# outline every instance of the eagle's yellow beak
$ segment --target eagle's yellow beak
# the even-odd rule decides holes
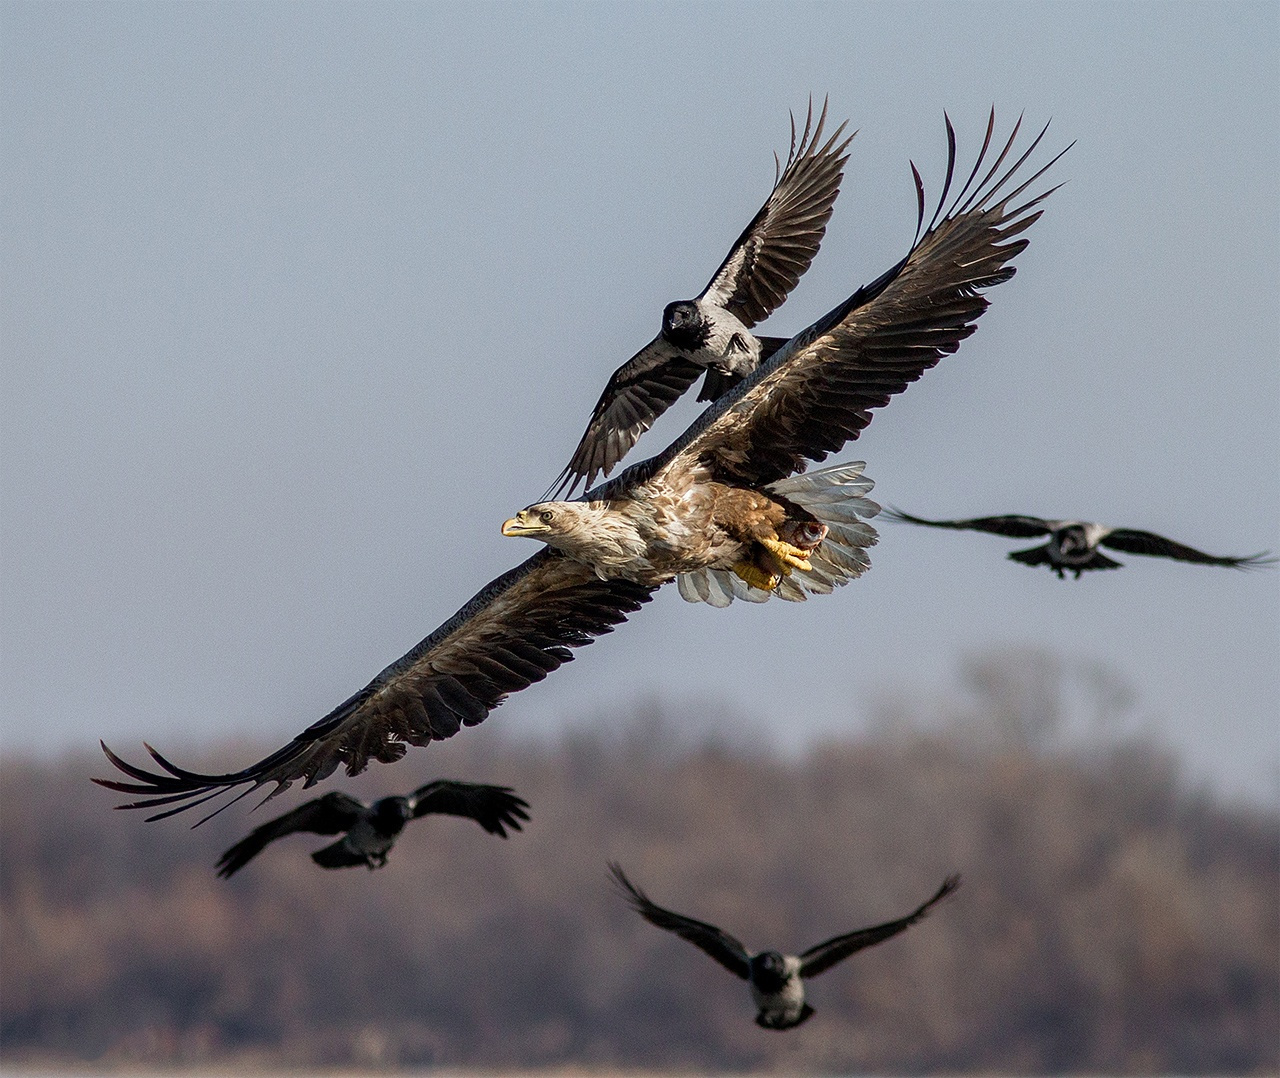
[[[501,531],[503,536],[512,537],[535,536],[550,532],[550,528],[527,510],[521,510],[516,516],[505,521],[502,526]]]

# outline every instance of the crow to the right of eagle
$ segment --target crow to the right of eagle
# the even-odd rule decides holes
[[[1102,554],[1098,547],[1103,546],[1126,553],[1162,557],[1192,563],[1247,569],[1271,565],[1278,560],[1265,551],[1247,556],[1221,556],[1211,555],[1151,532],[1076,520],[1053,520],[1023,515],[1009,515],[953,520],[929,520],[890,508],[884,510],[884,517],[897,521],[939,528],[980,531],[1016,538],[1050,537],[1046,544],[1008,553],[1009,558],[1030,566],[1047,565],[1061,579],[1071,570],[1077,580],[1084,571],[1121,568],[1122,564]]]
[[[786,342],[788,338],[756,337],[750,329],[782,304],[817,254],[838,193],[852,135],[840,140],[846,126],[843,122],[823,144],[821,140],[827,113],[826,101],[815,125],[811,106],[798,144],[793,116],[789,156],[768,198],[738,239],[704,290],[694,299],[672,302],[665,308],[659,335],[613,373],[593,411],[586,429],[568,464],[547,494],[567,495],[581,482],[589,488],[598,474],[607,475],[637,440],[705,371],[705,379],[698,400],[715,400]]]
[[[523,821],[528,821],[528,804],[507,787],[440,779],[428,783],[407,796],[388,796],[368,804],[338,790],[307,802],[258,827],[224,853],[218,863],[218,875],[226,879],[241,869],[270,843],[289,834],[304,832],[325,835],[343,834],[341,839],[312,853],[312,860],[327,869],[365,865],[370,869],[381,868],[401,831],[409,821],[432,813],[473,819],[489,833],[506,839],[506,827],[519,832]]]
[[[749,952],[736,937],[710,924],[671,911],[652,902],[640,888],[632,884],[618,864],[610,862],[609,869],[624,898],[645,920],[690,942],[741,979],[748,981],[757,1011],[756,1024],[767,1029],[780,1031],[797,1027],[815,1012],[806,1001],[804,979],[815,977],[856,952],[892,938],[923,919],[932,907],[960,887],[960,875],[948,876],[933,896],[903,918],[833,937],[793,957],[773,950]]]
[[[1031,190],[1060,156],[1024,177],[1022,170],[1044,138],[1044,129],[1016,156],[1020,120],[1004,141],[994,141],[994,112],[971,171],[957,174],[955,131],[947,118],[948,165],[934,215],[926,219],[923,182],[912,165],[918,213],[915,239],[905,257],[791,340],[710,406],[664,453],[629,468],[575,500],[537,503],[504,523],[503,534],[536,538],[547,547],[482,589],[451,618],[352,696],[270,755],[236,772],[200,774],[178,766],[147,745],[157,770],[138,767],[102,746],[109,760],[129,781],[94,779],[102,786],[139,798],[119,807],[161,809],[149,820],[175,814],[236,787],[284,789],[299,779],[312,786],[342,766],[354,776],[372,761],[395,762],[410,745],[424,745],[480,722],[510,694],[540,680],[648,601],[656,589],[680,577],[682,598],[724,606],[735,598],[799,600],[828,592],[865,572],[876,531],[864,520],[879,508],[864,497],[871,485],[856,462],[803,472],[859,435],[874,413],[961,345],[989,305],[984,292],[1010,279],[1049,190]]]

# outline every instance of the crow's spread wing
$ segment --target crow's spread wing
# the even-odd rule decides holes
[[[311,858],[318,865],[327,869],[332,869],[361,866],[372,867],[378,865],[376,861],[371,862],[368,855],[354,850],[345,837],[312,853]]]
[[[569,462],[548,493],[557,495],[573,488],[582,478],[589,487],[597,474],[607,474],[626,454],[640,437],[704,372],[704,368],[684,358],[662,338],[658,337],[613,373],[593,411],[585,431]]]
[[[1016,201],[1062,154],[1013,188],[1012,180],[1043,138],[1044,130],[1012,165],[1004,167],[1020,130],[1017,124],[990,166],[985,165],[995,124],[992,113],[983,147],[966,182],[948,206],[947,200],[955,174],[955,135],[947,119],[949,155],[946,179],[933,219],[924,229],[924,191],[913,165],[919,211],[918,238],[904,259],[788,343],[712,406],[667,451],[612,480],[623,484],[666,467],[709,467],[713,478],[752,485],[767,484],[804,469],[808,461],[820,461],[852,439],[871,421],[871,409],[881,407],[969,337],[988,303],[981,292],[1012,277],[1012,261],[1029,242],[1018,236],[1038,218],[1047,190],[1020,203]]]
[[[274,782],[273,796],[299,779],[309,787],[344,765],[349,775],[361,772],[371,760],[390,763],[402,757],[407,747],[450,737],[462,726],[478,724],[511,693],[521,690],[573,658],[573,650],[608,632],[650,598],[654,588],[619,579],[601,580],[587,567],[546,548],[483,589],[454,616],[365,687],[277,751],[243,770],[222,774],[203,774],[181,769],[147,746],[160,771],[151,771],[129,764],[102,746],[112,764],[136,782],[95,779],[99,786],[144,797],[119,808],[149,808],[176,805],[147,819],[159,819],[199,804],[229,788],[249,786],[240,796]]]
[[[961,879],[957,874],[947,877],[935,895],[907,916],[900,919],[832,938],[806,951],[800,956],[802,977],[814,977],[861,949],[880,943],[898,934],[922,919],[933,906],[959,887]]]
[[[790,155],[768,199],[735,243],[699,299],[728,309],[748,327],[763,319],[786,298],[810,264],[821,243],[842,178],[849,137],[839,142],[844,124],[824,143],[820,143],[826,116],[826,103],[815,127],[812,123],[812,101],[803,134],[797,146],[793,117]],[[614,372],[595,407],[585,431],[568,464],[546,494],[559,497],[583,481],[588,488],[599,474],[607,475],[645,432],[692,384],[705,369],[690,362],[660,336]],[[702,400],[731,383],[731,377],[721,382],[709,371]]]
[[[1248,568],[1272,564],[1277,560],[1264,552],[1248,556],[1218,556],[1207,554],[1177,542],[1149,532],[1134,529],[1116,528],[1107,533],[1101,540],[1101,545],[1127,553],[1165,557],[1192,563]]]
[[[430,814],[443,814],[473,819],[490,833],[506,838],[506,827],[519,832],[523,822],[528,820],[528,803],[514,793],[511,788],[446,780],[436,780],[417,789],[408,797],[415,818]]]
[[[891,507],[885,507],[882,511],[882,518],[932,527],[981,531],[1015,538],[1032,538],[1051,534],[1052,530],[1046,521],[1035,517],[1020,515],[1010,515],[954,520],[933,520],[917,517]]]
[[[699,948],[732,973],[745,980],[749,978],[749,956],[741,944],[736,938],[709,924],[670,911],[652,902],[643,891],[631,883],[619,865],[611,862],[608,869],[630,905],[646,920],[656,926],[670,931]]]
[[[814,126],[811,100],[803,134],[797,146],[794,116],[792,122],[790,154],[766,202],[741,234],[699,298],[727,309],[749,328],[765,318],[783,302],[810,265],[819,248],[839,190],[852,134],[840,141],[846,125],[842,123],[824,144],[821,140],[828,110],[826,100]]]
[[[307,802],[288,812],[258,827],[224,853],[218,861],[218,876],[228,879],[273,841],[291,833],[302,832],[330,835],[349,830],[358,820],[366,805],[339,790]]]

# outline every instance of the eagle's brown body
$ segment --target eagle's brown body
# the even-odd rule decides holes
[[[728,570],[752,564],[767,576],[778,576],[787,571],[765,544],[782,541],[806,550],[817,546],[828,529],[801,506],[760,489],[714,481],[702,469],[666,469],[628,491],[626,497],[586,501],[543,502],[530,506],[504,525],[504,534],[536,538],[593,569],[603,580],[617,577],[648,585],[661,585],[682,574],[708,569]]]

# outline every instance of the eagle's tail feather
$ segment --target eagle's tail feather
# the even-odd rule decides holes
[[[783,581],[793,587],[777,589],[780,598],[802,602],[806,593],[825,594],[862,574],[871,565],[866,549],[878,542],[878,533],[867,521],[880,511],[880,505],[865,496],[875,484],[863,474],[865,462],[849,462],[801,474],[772,484],[768,489],[805,509],[829,529],[827,534],[810,556],[811,571],[794,573]]]

